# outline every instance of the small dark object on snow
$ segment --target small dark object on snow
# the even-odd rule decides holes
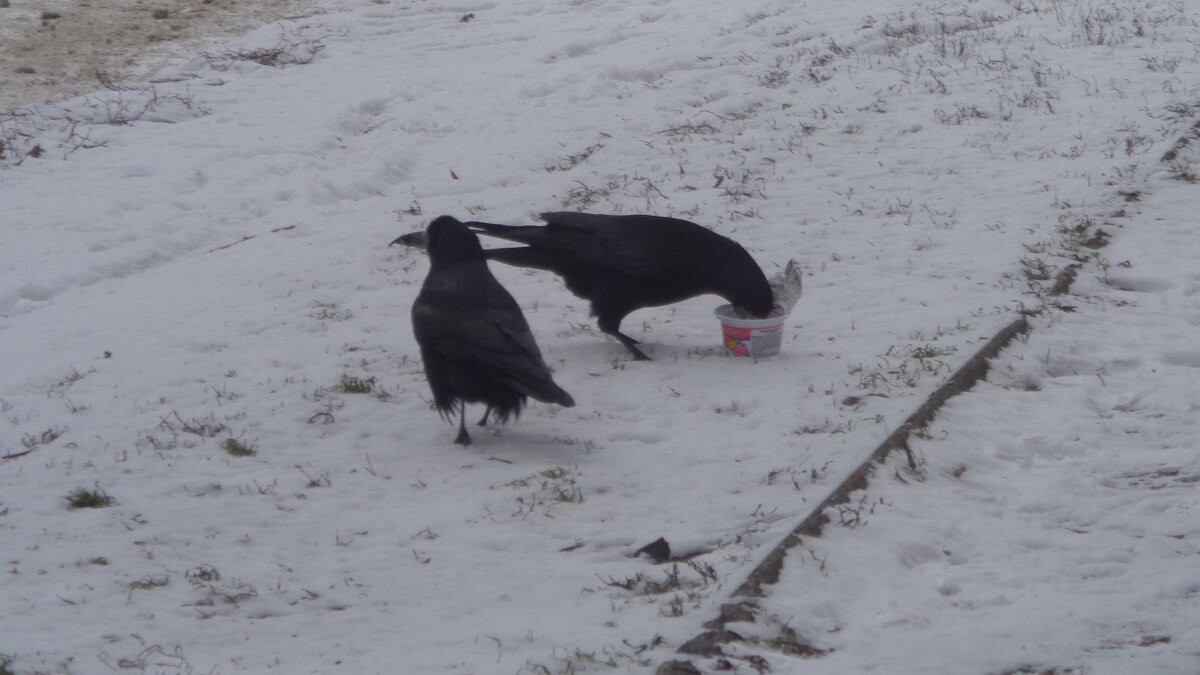
[[[622,320],[637,309],[671,304],[704,294],[715,294],[756,317],[767,317],[775,304],[770,284],[759,266],[737,242],[686,220],[648,215],[610,215],[567,212],[541,213],[546,226],[511,226],[479,222],[466,223],[474,232],[526,245],[520,247],[487,249],[486,258],[515,266],[545,270],[559,275],[573,294],[591,302],[592,315],[598,317],[598,328],[620,341],[638,361],[650,359],[636,346],[637,341],[619,331]],[[405,235],[392,242],[420,246],[420,235]]]
[[[655,675],[702,675],[702,672],[693,664],[689,661],[683,660],[673,660],[661,664],[655,671]]]
[[[718,618],[705,622],[703,626],[710,629],[718,630],[722,629],[729,623],[737,622],[756,623],[755,605],[748,601],[744,601],[737,603],[726,603],[721,605]]]
[[[678,653],[709,657],[725,655],[721,645],[733,642],[741,642],[745,639],[736,632],[723,629],[707,631],[686,642],[678,649]]]
[[[461,428],[455,442],[467,446],[471,441],[465,427],[465,403],[482,402],[488,407],[479,423],[484,426],[489,415],[505,423],[510,415],[518,416],[528,397],[568,407],[575,405],[571,395],[556,385],[516,301],[489,271],[477,236],[453,217],[443,216],[434,220],[425,231],[431,267],[412,309],[412,323],[434,399],[434,404],[442,418],[451,419],[457,402]]]
[[[669,544],[665,539],[661,537],[636,551],[634,555],[636,557],[644,554],[650,557],[656,564],[660,564],[670,560],[671,552]]]

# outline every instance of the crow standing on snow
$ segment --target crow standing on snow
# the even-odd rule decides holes
[[[450,419],[457,401],[461,427],[455,442],[466,446],[472,442],[465,426],[465,402],[482,402],[488,407],[479,423],[485,424],[489,414],[505,423],[510,415],[518,415],[527,398],[569,407],[575,405],[571,396],[554,383],[517,302],[489,272],[478,237],[458,220],[444,215],[434,220],[423,234],[432,266],[412,309],[412,322],[436,408],[443,418]]]
[[[486,258],[512,265],[551,271],[561,276],[570,292],[589,301],[600,330],[617,338],[639,361],[649,359],[636,345],[637,341],[619,331],[623,317],[638,309],[670,304],[704,294],[715,294],[756,317],[767,317],[774,305],[772,289],[760,267],[738,243],[694,223],[680,219],[642,215],[608,215],[567,212],[551,212],[540,214],[546,226],[511,226],[477,222],[465,223],[472,231],[526,245],[521,247],[487,249]],[[392,242],[420,246],[420,233],[401,237]]]

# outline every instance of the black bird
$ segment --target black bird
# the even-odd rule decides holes
[[[518,416],[528,397],[568,407],[575,406],[571,395],[556,385],[516,301],[489,271],[478,237],[461,222],[447,215],[435,219],[424,233],[431,263],[430,269],[412,308],[412,323],[437,411],[445,419],[451,419],[457,402],[461,428],[455,442],[466,446],[472,442],[465,426],[465,403],[482,401],[487,407],[479,425],[485,424],[489,414],[503,423],[512,415]]]
[[[546,226],[511,226],[479,222],[465,223],[473,231],[505,240],[522,243],[522,247],[486,249],[485,258],[516,266],[546,270],[558,274],[572,293],[591,302],[591,312],[602,331],[615,337],[639,360],[649,359],[636,345],[637,341],[620,332],[620,325],[625,316],[638,309],[670,304],[704,294],[715,294],[756,317],[767,317],[775,303],[770,284],[759,266],[738,243],[687,220],[647,215],[609,215],[568,212],[541,213]],[[421,246],[421,233],[402,236],[391,243]]]

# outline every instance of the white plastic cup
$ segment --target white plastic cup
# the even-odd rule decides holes
[[[776,355],[780,352],[783,334],[783,324],[788,316],[778,309],[772,315],[762,319],[752,318],[740,318],[736,316],[736,311],[732,305],[726,304],[715,309],[714,313],[721,322],[722,334],[722,344],[725,355],[735,357],[749,357],[755,359],[765,358]]]

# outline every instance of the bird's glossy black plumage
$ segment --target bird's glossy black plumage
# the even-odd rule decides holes
[[[633,340],[619,331],[623,318],[637,309],[670,304],[701,295],[714,294],[758,317],[768,316],[774,303],[770,284],[759,266],[737,242],[687,220],[647,215],[608,215],[567,212],[541,213],[545,226],[509,226],[478,222],[466,223],[475,232],[526,245],[522,247],[487,250],[486,258],[509,264],[551,271],[562,277],[569,291],[589,301],[600,330],[619,339],[637,359],[647,359]]]
[[[572,293],[589,301],[600,330],[615,337],[639,360],[649,359],[636,345],[637,341],[620,332],[620,325],[625,316],[638,309],[670,304],[705,294],[714,294],[757,317],[769,315],[775,302],[769,282],[759,266],[737,242],[686,220],[648,215],[609,215],[568,212],[541,213],[545,226],[512,226],[469,221],[465,224],[475,232],[518,243],[525,246],[485,249],[485,258],[516,266],[546,270],[558,274]],[[402,236],[393,242],[422,247],[423,234]]]
[[[516,301],[490,273],[477,236],[461,222],[445,215],[434,220],[424,233],[431,263],[430,270],[412,308],[412,322],[437,411],[447,420],[454,415],[456,402],[461,426],[455,442],[465,445],[472,441],[465,427],[465,403],[482,402],[488,407],[480,424],[485,424],[489,413],[500,422],[519,414],[528,397],[568,407],[575,405],[571,395],[556,385]]]

